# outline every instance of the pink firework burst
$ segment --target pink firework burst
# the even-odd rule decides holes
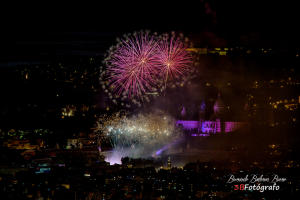
[[[114,90],[117,94],[126,93],[129,97],[140,96],[144,93],[150,91],[155,84],[155,77],[158,72],[159,64],[157,57],[157,43],[155,39],[146,33],[140,32],[121,41],[120,43],[112,53],[109,62],[108,72],[109,72],[110,83]]]
[[[170,38],[163,38],[160,43],[158,47],[158,51],[157,58],[160,63],[160,75],[162,75],[166,84],[168,78],[172,79],[179,78],[179,77],[184,75],[190,68],[190,66],[192,62],[192,58],[190,54],[186,51],[187,47],[185,45],[179,38],[175,39],[174,35]]]

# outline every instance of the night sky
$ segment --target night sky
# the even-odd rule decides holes
[[[193,41],[196,47],[233,47],[242,46],[256,49],[263,48],[272,48],[276,51],[287,51],[299,48],[300,44],[297,28],[298,13],[294,11],[296,7],[291,4],[276,4],[272,2],[246,1],[240,2],[199,0],[193,3],[179,2],[174,2],[167,4],[148,2],[141,4],[116,3],[95,5],[90,4],[66,5],[43,5],[37,8],[26,5],[3,7],[4,12],[1,12],[1,23],[0,67],[6,70],[24,64],[55,63],[67,61],[67,58],[75,59],[83,57],[88,58],[93,57],[99,60],[103,59],[104,54],[108,48],[116,43],[116,39],[126,33],[142,30],[149,30],[160,33],[174,31],[183,33]],[[247,70],[240,71],[253,71],[260,76],[269,76],[268,67],[287,67],[290,59],[272,60],[267,60],[258,65],[255,59],[244,66]],[[13,83],[13,80],[7,80],[9,76],[2,73],[2,88],[9,92],[4,94],[14,94],[19,99],[18,93],[10,88],[18,88],[17,92],[22,90],[19,83]],[[204,66],[212,65],[218,69],[226,70],[223,66],[235,66],[235,72],[239,70],[231,59],[226,62],[202,62]],[[205,72],[202,79],[218,78],[214,72]],[[34,94],[39,95],[33,87],[29,86],[29,90]],[[5,102],[12,102],[13,95]],[[35,87],[42,87],[39,83]],[[264,72],[259,70],[264,67]],[[48,91],[39,89],[45,93]],[[263,63],[272,63],[267,65]]]
[[[0,193],[2,199],[118,199],[209,199],[213,198],[240,199],[292,199],[300,190],[299,130],[300,82],[300,33],[299,25],[300,13],[296,3],[261,0],[231,0],[157,1],[122,2],[112,1],[108,4],[100,0],[96,5],[85,1],[54,4],[43,1],[32,6],[27,2],[0,6]],[[169,72],[163,73],[166,67],[181,62],[178,55],[174,60],[165,59],[173,50],[160,49],[164,40],[158,37],[154,55],[148,58],[141,53],[136,59],[136,49],[130,53],[124,50],[120,51],[122,55],[120,60],[126,60],[126,72],[129,76],[122,75],[131,85],[145,80],[144,86],[149,85],[154,88],[142,92],[146,99],[123,92],[117,95],[116,88],[126,86],[112,71],[122,71],[121,66],[112,62],[117,51],[111,50],[118,45],[117,38],[126,38],[126,34],[145,30],[159,34],[175,32],[177,37],[181,33],[194,44],[194,49],[184,49],[191,52],[191,72],[181,74],[171,81]],[[279,183],[281,192],[235,191],[240,184],[239,190],[244,190],[244,182],[228,183],[228,176],[244,177],[247,175],[278,175],[288,181]],[[130,83],[130,78],[136,77],[136,66],[146,76]],[[270,185],[259,180],[258,186]],[[150,70],[143,68],[152,61]],[[113,87],[114,81],[121,85]],[[122,165],[109,165],[122,162]]]
[[[35,55],[44,56],[53,56],[66,54],[93,55],[101,55],[114,41],[116,36],[120,36],[125,33],[143,29],[160,32],[164,32],[173,30],[184,33],[192,38],[196,38],[203,35],[215,42],[200,42],[198,46],[232,46],[237,43],[259,47],[279,47],[288,48],[297,46],[300,42],[297,29],[297,22],[300,15],[295,11],[296,7],[292,4],[254,1],[217,1],[199,0],[192,3],[178,2],[165,3],[165,4],[147,1],[139,4],[117,3],[94,5],[90,4],[64,5],[42,5],[37,8],[29,5],[12,5],[8,7],[2,7],[1,18],[1,49],[2,53],[1,60],[11,62],[37,59]]]

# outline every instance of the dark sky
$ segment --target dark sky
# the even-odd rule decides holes
[[[2,6],[0,22],[1,32],[1,60],[6,59],[11,60],[15,59],[20,55],[24,57],[39,53],[54,54],[67,51],[71,52],[78,51],[78,47],[89,50],[95,48],[99,51],[110,46],[116,36],[120,36],[125,33],[148,28],[152,31],[164,32],[172,30],[183,32],[187,35],[193,35],[197,38],[203,36],[203,32],[213,34],[215,38],[227,41],[242,41],[255,46],[300,46],[299,31],[297,31],[299,24],[299,15],[294,4],[284,2],[278,3],[271,1],[248,1],[199,0],[190,2],[186,1],[165,3],[150,1],[141,1],[137,3],[120,3],[116,1],[109,4],[94,4],[85,3],[77,4],[73,1],[67,5],[57,5],[43,3],[40,7],[16,4],[8,7]]]

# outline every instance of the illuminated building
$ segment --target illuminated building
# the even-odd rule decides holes
[[[172,167],[171,159],[169,155],[167,165],[168,165],[168,169],[171,169]]]
[[[233,121],[225,121],[224,118],[225,106],[219,94],[217,99],[213,106],[213,114],[211,118],[213,119],[209,120],[205,120],[205,113],[207,110],[206,106],[205,101],[202,101],[199,112],[199,120],[187,120],[185,119],[185,114],[184,116],[182,111],[180,116],[184,117],[183,119],[176,122],[176,126],[181,127],[186,132],[190,134],[190,136],[208,136],[212,134],[221,133],[228,133],[233,132],[237,130],[245,125],[245,122]],[[184,113],[186,112],[184,107],[183,106]]]
[[[74,116],[74,115],[76,111],[76,107],[73,105],[67,105],[66,107],[62,108],[62,116],[65,117],[65,116],[69,117]]]

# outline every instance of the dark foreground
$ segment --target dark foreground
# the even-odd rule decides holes
[[[172,166],[172,156],[171,162],[167,162],[167,157],[160,160],[123,159],[123,164],[110,166],[95,150],[42,150],[32,157],[18,157],[18,151],[1,148],[1,162],[0,181],[1,199],[125,199],[263,199],[291,199],[298,195],[300,187],[300,160],[293,160],[293,152],[285,153],[283,158],[277,150],[271,149],[264,154],[275,154],[271,158],[259,160],[249,159],[245,161],[229,160],[204,162],[196,161],[179,168]],[[260,191],[248,190],[249,186],[264,186]],[[265,186],[273,186],[273,190],[269,191]],[[247,176],[248,180],[237,180]]]

